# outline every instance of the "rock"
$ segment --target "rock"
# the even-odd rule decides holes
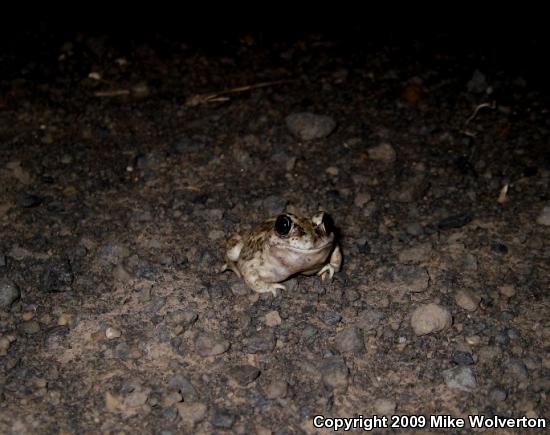
[[[180,137],[172,146],[172,148],[175,153],[182,154],[194,153],[199,151],[205,146],[200,142],[188,137]]]
[[[5,267],[7,263],[6,262],[6,256],[2,254],[0,254],[0,267]]]
[[[236,296],[244,296],[250,293],[250,289],[247,286],[243,281],[239,280],[231,285],[230,289],[232,294]]]
[[[21,294],[20,290],[14,282],[6,278],[2,278],[4,279],[0,279],[0,308],[5,310],[10,308],[13,303],[20,298]]]
[[[511,376],[519,381],[524,381],[528,379],[528,371],[526,365],[521,360],[517,359],[511,359],[506,363],[505,368],[506,370]]]
[[[341,321],[342,317],[341,315],[335,312],[329,311],[325,312],[324,312],[318,317],[326,324],[332,326],[337,324]]]
[[[469,392],[475,390],[477,387],[477,382],[474,375],[473,371],[470,367],[462,366],[458,366],[453,368],[444,370],[442,374],[446,384],[449,388],[456,389]]]
[[[468,311],[475,311],[478,307],[481,301],[481,297],[475,294],[471,291],[467,289],[459,289],[455,294],[454,298],[457,305],[464,309]]]
[[[271,400],[286,397],[288,390],[288,383],[281,379],[276,379],[266,385],[264,389],[266,397]]]
[[[405,293],[411,292],[416,293],[425,291],[429,287],[430,278],[427,269],[413,265],[399,265],[392,270],[392,282],[394,290]]]
[[[378,326],[381,320],[384,318],[384,314],[380,311],[376,309],[366,309],[359,314],[355,323],[356,326],[364,331],[368,331],[375,330]]]
[[[144,405],[147,401],[148,398],[151,391],[149,388],[140,387],[137,388],[125,397],[124,402],[125,405],[131,408],[135,408]]]
[[[288,201],[280,196],[274,195],[270,195],[262,200],[262,206],[268,215],[269,216],[275,216],[283,212],[287,205]]]
[[[339,173],[339,169],[337,167],[333,166],[330,166],[325,169],[325,172],[332,177],[337,177]]]
[[[369,148],[367,151],[369,159],[386,163],[393,163],[396,159],[396,154],[395,150],[391,144],[387,143],[382,143],[374,147]]]
[[[346,353],[359,354],[363,352],[365,348],[364,343],[362,332],[359,328],[353,326],[345,329],[336,335],[335,340],[335,344],[340,353]]]
[[[374,406],[375,414],[380,415],[393,415],[395,411],[396,407],[396,403],[394,400],[381,398],[375,400],[373,406]]]
[[[166,297],[158,296],[156,296],[144,309],[145,314],[153,315],[155,314],[163,308],[166,303]]]
[[[408,223],[405,229],[408,234],[412,236],[419,236],[423,234],[424,230],[421,224],[417,222]]]
[[[110,327],[109,327],[105,330],[105,334],[106,338],[110,340],[113,339],[121,337],[121,333],[118,329]]]
[[[411,319],[411,324],[415,334],[419,336],[441,331],[451,326],[452,322],[452,317],[449,311],[445,308],[433,303],[420,306],[414,310]]]
[[[235,420],[235,416],[227,411],[226,410],[216,409],[212,416],[211,422],[214,427],[222,429],[230,429],[233,425]]]
[[[323,363],[321,367],[321,375],[323,383],[329,388],[334,389],[346,389],[348,384],[349,369],[346,365],[341,359],[335,358],[330,358]]]
[[[178,310],[168,313],[167,317],[170,323],[183,326],[185,328],[191,325],[197,321],[199,315],[195,311],[191,310]]]
[[[208,238],[213,241],[220,240],[224,238],[225,236],[225,232],[221,230],[215,229],[208,232]]]
[[[463,213],[450,216],[443,219],[438,223],[438,229],[444,230],[456,228],[460,228],[466,225],[472,221],[473,217],[471,213],[465,212],[467,213]]]
[[[512,297],[516,294],[516,290],[514,286],[512,285],[504,285],[499,287],[499,290],[502,296],[506,297],[504,298],[510,298]]]
[[[190,381],[186,378],[180,375],[174,375],[169,381],[169,386],[175,390],[179,391],[185,401],[193,401],[198,399],[198,395],[195,388]]]
[[[275,347],[275,337],[272,332],[265,330],[244,339],[243,342],[244,347],[247,353],[265,353],[273,351]]]
[[[269,312],[265,315],[265,322],[267,326],[272,327],[281,325],[282,321],[278,311],[274,310]]]
[[[17,203],[20,207],[25,208],[31,208],[39,206],[42,202],[42,198],[32,194],[25,193],[25,194],[20,195],[17,200]]]
[[[461,351],[454,351],[452,355],[452,362],[458,365],[471,365],[475,362],[474,361],[471,354],[469,352]]]
[[[232,367],[229,371],[229,376],[235,380],[240,386],[245,386],[256,380],[260,374],[260,370],[252,365],[246,364]]]
[[[307,112],[300,113],[294,113],[287,116],[285,120],[287,127],[292,134],[299,139],[306,140],[320,139],[329,136],[336,127],[336,123],[333,118],[323,115],[318,115]]]
[[[550,226],[550,206],[545,206],[537,218],[536,222],[540,225],[546,226]]]
[[[429,260],[431,256],[432,248],[431,243],[427,242],[403,250],[399,253],[398,258],[401,263],[412,263],[416,264],[424,262]]]
[[[119,264],[113,268],[113,278],[117,281],[121,283],[128,283],[132,278],[132,274],[121,264]]]
[[[106,244],[101,247],[98,254],[100,261],[105,265],[118,265],[123,260],[130,255],[129,250],[125,246],[116,244]]]
[[[181,402],[176,404],[177,409],[180,417],[184,425],[189,427],[193,427],[197,424],[204,420],[207,412],[207,405],[203,403],[199,402]]]
[[[371,199],[371,195],[367,193],[361,192],[356,195],[354,199],[354,205],[359,208],[363,208]]]
[[[213,356],[217,355],[222,354],[228,350],[230,346],[230,343],[222,337],[218,335],[203,333],[199,333],[195,340],[195,348],[196,352],[200,355],[204,357]]]
[[[503,388],[496,386],[489,391],[489,397],[491,401],[491,402],[496,403],[505,401],[507,397],[507,392]]]
[[[40,330],[40,326],[38,322],[33,320],[29,320],[31,321],[26,321],[21,323],[19,326],[19,330],[24,333],[30,335],[37,334]]]

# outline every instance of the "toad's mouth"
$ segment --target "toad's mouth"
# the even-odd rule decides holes
[[[316,253],[326,249],[331,246],[333,242],[331,241],[319,247],[313,248],[300,248],[292,246],[287,245],[285,246],[280,246],[282,247],[289,250],[296,252],[303,253]]]

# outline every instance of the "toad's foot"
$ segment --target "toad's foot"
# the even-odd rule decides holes
[[[337,270],[333,265],[329,263],[324,266],[316,275],[320,276],[322,281],[326,280],[328,275],[328,281],[331,281],[335,272]]]
[[[275,283],[266,283],[261,281],[257,281],[253,283],[249,283],[249,286],[255,291],[259,293],[266,293],[271,292],[275,298],[277,295],[277,289],[284,290],[286,290],[286,288],[283,284]]]

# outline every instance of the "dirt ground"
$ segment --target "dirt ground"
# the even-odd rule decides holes
[[[281,38],[256,33],[233,35],[223,42],[203,45],[160,34],[133,40],[77,32],[62,39],[39,33],[21,39],[35,48],[27,55],[12,48],[3,51],[4,74],[0,84],[0,433],[161,433],[314,434],[313,416],[346,417],[376,415],[550,417],[549,233],[550,125],[548,98],[538,76],[488,45],[465,50],[449,39],[371,41],[360,33],[342,38],[313,33]],[[292,278],[279,296],[253,294],[232,272],[220,273],[225,239],[287,209],[305,215],[327,209],[338,227],[345,265],[329,284],[305,275]],[[286,122],[292,113],[302,120],[297,127]]]

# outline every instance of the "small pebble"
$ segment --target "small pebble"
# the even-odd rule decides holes
[[[319,115],[307,112],[300,113],[294,113],[287,116],[285,120],[287,127],[292,134],[299,139],[306,140],[320,139],[329,136],[336,127],[336,123],[333,118],[323,115]]]
[[[477,389],[477,382],[474,375],[473,371],[470,367],[462,366],[457,366],[457,367],[445,370],[442,373],[444,379],[447,386],[452,389],[458,389],[464,391],[471,391]]]
[[[10,308],[13,303],[20,298],[21,294],[19,289],[15,283],[7,278],[2,278],[4,279],[0,279],[0,308],[5,310]]]
[[[471,222],[473,217],[469,212],[459,214],[450,216],[441,220],[438,224],[438,228],[442,230],[452,229],[456,228],[460,228],[466,225]]]
[[[349,370],[346,364],[342,360],[334,358],[333,360],[332,358],[322,364],[321,370],[321,374],[323,382],[327,387],[334,389],[346,389],[348,384]]]
[[[394,400],[381,398],[382,399],[376,399],[374,402],[374,408],[377,415],[381,415],[385,416],[394,414],[396,407],[396,403]]]
[[[325,324],[332,326],[337,324],[342,320],[342,316],[336,312],[328,311],[329,312],[325,312],[321,313],[320,318]]]
[[[217,428],[222,429],[231,429],[234,423],[235,419],[234,415],[225,410],[217,409],[213,414],[211,421],[212,425]]]
[[[245,348],[247,353],[255,354],[256,353],[267,353],[273,351],[276,343],[274,334],[268,330],[264,330],[244,339],[243,344]]]
[[[475,294],[471,291],[467,289],[459,289],[455,294],[455,301],[457,305],[464,309],[468,311],[475,311],[478,307],[481,301],[481,297]]]
[[[497,386],[498,387],[493,387],[489,392],[489,396],[490,400],[494,403],[497,402],[502,402],[506,400],[507,396],[507,392],[502,388]]]
[[[378,326],[381,321],[384,317],[384,314],[380,311],[376,309],[366,309],[359,314],[355,323],[356,326],[364,331],[368,331],[375,330]]]
[[[199,402],[189,402],[181,402],[176,404],[177,409],[179,415],[182,420],[183,424],[188,427],[193,427],[197,424],[201,422],[206,417],[207,408],[206,404]]]
[[[499,287],[500,294],[506,298],[511,298],[516,294],[516,290],[514,286],[512,285],[504,285]]]
[[[473,346],[480,344],[481,340],[481,337],[478,335],[474,335],[466,337],[466,343]]]
[[[550,226],[550,206],[545,206],[537,218],[536,222],[540,225],[546,226]]]
[[[353,326],[345,329],[336,335],[335,340],[335,344],[340,353],[346,353],[359,354],[363,352],[365,348],[364,343],[362,332],[359,328]]]
[[[265,322],[267,326],[272,327],[276,326],[281,325],[282,321],[278,311],[274,310],[269,312],[265,315]]]
[[[71,316],[68,314],[60,314],[58,318],[57,324],[60,326],[64,326],[69,325],[69,324],[71,320]]]
[[[468,352],[462,351],[454,351],[452,355],[452,362],[459,365],[472,365],[474,362],[472,355]]]
[[[229,371],[229,376],[237,382],[240,386],[245,386],[256,380],[260,374],[260,370],[258,368],[248,364],[231,367]]]
[[[118,338],[121,336],[121,332],[117,329],[111,327],[107,327],[109,328],[106,328],[105,333],[106,338],[110,340],[113,339]]]
[[[274,399],[283,398],[287,396],[288,390],[288,383],[281,379],[275,379],[264,388],[265,394],[267,398],[272,400]]]
[[[421,224],[416,222],[413,222],[406,225],[406,231],[409,235],[414,236],[419,236],[423,234],[424,230]]]
[[[367,193],[362,192],[357,194],[354,199],[354,205],[359,208],[363,208],[371,199],[371,195]]]
[[[396,152],[394,148],[391,144],[387,143],[382,143],[378,145],[367,150],[369,158],[376,161],[380,161],[386,163],[393,163],[396,159]]]
[[[449,311],[445,308],[433,303],[432,303],[416,308],[411,317],[411,325],[416,335],[423,335],[444,330],[451,326],[452,322],[452,317]]]
[[[338,176],[339,172],[339,170],[338,168],[334,166],[330,166],[325,169],[325,172],[329,175],[334,177]]]
[[[151,391],[149,388],[138,387],[124,398],[124,404],[129,407],[132,408],[140,407],[146,403]]]
[[[225,353],[229,349],[230,343],[222,337],[218,335],[203,333],[199,333],[195,340],[195,349],[199,354],[199,355],[204,357],[213,356]]]

